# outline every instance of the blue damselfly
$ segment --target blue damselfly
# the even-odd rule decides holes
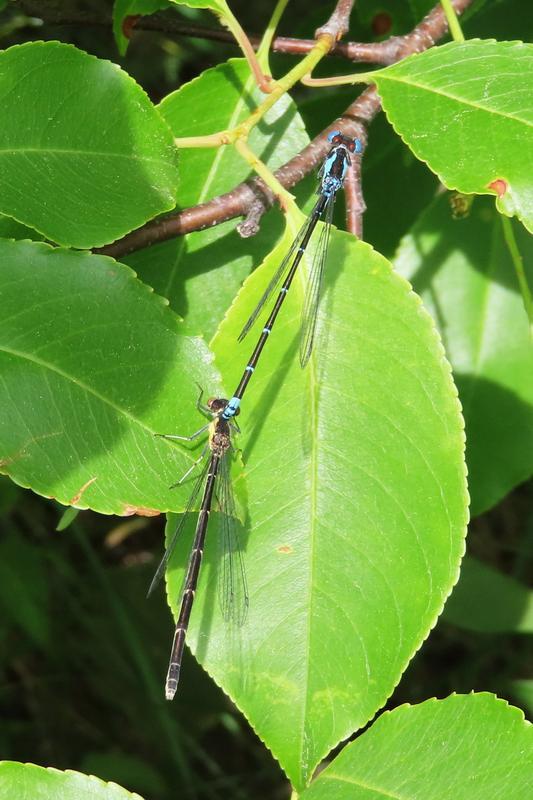
[[[362,152],[360,140],[346,137],[339,131],[333,131],[328,137],[332,147],[319,173],[320,183],[317,192],[319,197],[307,219],[295,238],[288,252],[267,287],[259,302],[239,335],[239,341],[243,340],[282,278],[287,273],[276,304],[265,327],[271,329],[303,255],[307,248],[318,221],[324,222],[313,258],[302,314],[300,344],[300,360],[302,367],[308,362],[312,350],[316,326],[317,311],[321,292],[324,268],[326,262],[331,224],[336,194],[342,188],[347,171],[351,163],[350,154]]]

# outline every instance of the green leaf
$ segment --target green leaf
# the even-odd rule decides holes
[[[531,411],[533,400],[533,351],[529,335],[529,324],[519,291],[513,265],[504,241],[500,218],[488,200],[476,199],[469,217],[458,220],[453,219],[447,198],[443,196],[423,215],[399,248],[395,266],[414,286],[441,330],[446,351],[454,370],[465,417],[467,440],[467,458],[472,515],[476,515],[493,506],[515,486],[529,477],[533,471],[533,421]],[[520,226],[515,225],[518,243],[527,269],[533,262],[533,240]]]
[[[4,121],[0,128],[0,212],[34,228],[48,238],[61,244],[82,248],[105,245],[159,214],[174,207],[177,178],[177,155],[170,131],[141,88],[115,65],[58,42],[32,42],[0,53],[0,100]]]
[[[241,238],[236,230],[236,220],[141,250],[122,259],[159,293],[168,298],[172,308],[187,320],[188,330],[199,331],[208,338],[213,334],[244,280],[254,266],[262,261],[280,232],[281,224],[280,214],[277,209],[262,217],[260,234],[247,239]],[[234,126],[246,118],[262,96],[257,88],[245,60],[233,59],[208,71],[164,99],[158,108],[176,137],[210,134]],[[180,186],[177,205],[182,208],[198,204],[229,191],[250,175],[250,168],[232,147],[217,148],[186,148],[180,151]],[[265,115],[264,123],[253,128],[248,141],[251,148],[272,169],[276,169],[308,143],[308,138],[290,97],[285,96]]]
[[[0,373],[2,381],[0,424],[0,468],[17,483],[66,504],[112,514],[150,514],[165,510],[182,510],[188,488],[168,490],[190,464],[194,454],[155,437],[154,433],[187,433],[199,427],[195,404],[197,393],[195,379],[209,391],[218,383],[203,341],[182,335],[179,321],[162,300],[141,283],[128,268],[104,257],[52,248],[42,243],[0,241],[0,300],[2,308],[0,323]]]
[[[533,592],[518,581],[471,557],[466,557],[462,563],[460,580],[446,604],[443,615],[445,619],[458,627],[482,633],[516,632],[523,633],[533,633]]]
[[[521,711],[487,692],[467,696],[453,695],[443,700],[431,699],[417,706],[402,706],[381,716],[368,731],[347,746],[317,778],[309,789],[303,793],[302,800],[372,800],[398,798],[405,800],[498,800],[505,798],[524,800],[529,797],[533,778],[533,728],[524,719]]]
[[[250,605],[248,620],[240,630],[225,626],[218,611],[211,565],[216,564],[216,541],[208,534],[206,560],[192,616],[189,643],[199,660],[237,704],[298,789],[307,783],[318,763],[338,742],[366,723],[391,693],[410,659],[430,631],[455,581],[464,545],[466,502],[463,425],[454,386],[433,324],[406,282],[394,274],[385,258],[346,234],[333,232],[325,296],[315,354],[305,371],[300,369],[297,356],[303,274],[299,272],[244,400],[239,441],[246,467],[236,486],[246,479],[249,518],[245,549]],[[239,379],[260,327],[238,348],[236,336],[289,244],[285,239],[244,285],[213,344],[227,384],[233,386]],[[168,593],[175,611],[183,572],[174,563]]]
[[[533,233],[533,45],[519,42],[503,42],[471,40],[462,43],[450,43],[410,57],[373,74],[387,116],[395,129],[419,158],[425,161],[447,187],[469,194],[497,194],[497,209],[509,216],[516,215]]]
[[[28,227],[7,216],[0,215],[0,238],[11,239],[31,239],[37,241],[42,241],[43,236],[31,228]]]
[[[0,800],[20,800],[25,797],[35,800],[80,800],[85,797],[94,800],[142,800],[140,795],[130,792],[114,783],[105,783],[95,776],[88,776],[81,773],[69,770],[63,772],[53,768],[45,768],[32,764],[24,764],[12,761],[1,761],[0,766]]]
[[[223,0],[168,0],[174,5],[185,5],[191,8],[203,8],[208,9],[219,15],[223,15],[230,12],[227,3]]]
[[[56,527],[56,531],[61,532],[67,529],[76,518],[81,511],[69,505],[62,514],[60,519]]]
[[[159,10],[173,7],[171,0],[115,0],[113,11],[113,30],[118,49],[121,55],[125,55],[129,41],[129,37],[125,35],[124,28],[125,22],[128,18],[152,14]]]

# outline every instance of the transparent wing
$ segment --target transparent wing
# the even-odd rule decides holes
[[[243,340],[253,325],[273,292],[279,284],[288,267],[292,261],[294,254],[299,247],[313,218],[313,213],[316,209],[316,205],[321,202],[320,198],[313,210],[300,229],[292,243],[290,248],[268,285],[260,300],[239,335],[238,339],[239,343]]]
[[[205,462],[197,478],[186,507],[177,525],[171,540],[160,562],[149,587],[147,595],[149,597],[164,575],[167,565],[175,548],[176,544],[186,522],[188,513],[194,509],[197,503],[197,499],[204,484],[210,461],[210,458],[206,458]]]
[[[323,283],[324,268],[326,263],[335,199],[334,194],[329,197],[323,216],[323,224],[315,251],[305,295],[304,306],[302,312],[300,334],[300,363],[302,367],[306,365],[312,352],[316,328],[317,317]]]
[[[247,616],[249,600],[244,562],[240,545],[233,492],[230,475],[230,460],[227,455],[221,460],[216,491],[220,514],[220,535],[219,540],[220,550],[218,587],[220,607],[225,620],[234,622],[239,625],[243,624]]]

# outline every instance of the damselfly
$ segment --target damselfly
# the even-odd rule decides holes
[[[235,392],[222,412],[222,419],[229,420],[238,412],[242,398],[287,294],[299,264],[318,222],[322,219],[325,223],[321,231],[310,273],[302,315],[300,346],[300,360],[302,367],[306,364],[311,354],[315,333],[317,313],[319,303],[335,198],[338,191],[342,188],[347,171],[351,163],[350,153],[360,153],[362,149],[360,140],[346,137],[338,130],[327,135],[332,147],[319,172],[320,183],[317,191],[319,198],[310,214],[294,240],[287,254],[273,277],[255,309],[239,335],[239,342],[244,338],[284,274],[287,273],[284,281],[269,317],[259,337],[250,359],[245,368]]]
[[[166,681],[165,694],[168,701],[173,699],[177,689],[186,635],[197,585],[210,513],[215,499],[218,506],[221,548],[221,561],[218,565],[219,575],[219,599],[224,618],[242,624],[246,616],[248,605],[248,596],[244,567],[236,529],[236,513],[230,477],[231,430],[238,430],[236,423],[225,419],[222,413],[229,402],[222,398],[212,398],[202,406],[202,391],[196,405],[200,411],[213,417],[212,421],[190,436],[162,434],[162,438],[173,440],[192,441],[205,431],[209,430],[208,440],[199,457],[174,486],[180,486],[197,465],[203,462],[185,511],[176,529],[154,576],[148,592],[149,596],[164,573],[185,524],[189,512],[194,510],[200,493],[203,488],[193,545],[190,552],[182,588],[180,609],[174,635]]]
[[[313,260],[302,316],[300,358],[302,366],[306,364],[311,354],[334,204],[336,194],[342,186],[351,161],[350,154],[361,152],[361,141],[344,136],[339,130],[328,135],[332,147],[319,173],[320,183],[318,191],[319,198],[241,333],[239,341],[245,336],[285,273],[285,279],[269,316],[234,394],[229,400],[218,398],[209,400],[207,406],[201,405],[201,394],[197,404],[199,410],[212,416],[213,420],[191,436],[163,435],[166,439],[193,440],[209,428],[208,441],[199,457],[176,485],[181,484],[201,461],[206,460],[194,487],[184,515],[175,532],[155,575],[149,590],[149,594],[162,577],[183,527],[188,512],[194,509],[203,486],[203,492],[193,546],[190,554],[183,586],[180,611],[175,631],[166,683],[166,698],[173,699],[177,688],[186,634],[203,554],[203,548],[214,495],[219,505],[226,562],[222,565],[221,602],[224,616],[242,623],[246,615],[248,600],[244,568],[235,530],[235,509],[229,476],[228,455],[231,448],[231,428],[237,426],[233,419],[239,413],[241,400],[275,322],[303,255],[320,220],[324,221]]]

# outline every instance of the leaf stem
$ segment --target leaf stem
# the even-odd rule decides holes
[[[451,0],[441,0],[441,4],[446,17],[450,33],[454,41],[459,42],[466,41],[463,33],[454,7]]]
[[[216,12],[222,24],[230,30],[241,49],[250,67],[258,86],[263,92],[268,93],[272,91],[272,79],[270,75],[265,75],[260,64],[250,40],[238,21],[229,8],[224,0],[220,4],[220,9]]]
[[[286,210],[294,204],[294,198],[292,194],[286,190],[275,176],[250,148],[243,137],[234,142],[235,147],[240,154],[252,168],[262,179],[266,185],[275,195],[278,199],[283,209]]]
[[[504,238],[512,261],[514,266],[520,288],[524,306],[528,318],[530,329],[530,336],[533,340],[533,300],[525,272],[524,267],[523,259],[518,247],[512,225],[512,221],[504,215],[500,215],[502,223]]]
[[[349,84],[354,84],[359,82],[368,83],[372,83],[374,80],[374,72],[356,73],[341,76],[337,76],[326,78],[313,78],[309,71],[301,80],[302,84],[313,87],[328,87]],[[374,71],[379,73],[379,70]]]
[[[264,74],[270,76],[271,72],[268,60],[268,56],[277,26],[282,15],[289,1],[290,0],[278,0],[270,19],[267,25],[259,46],[257,50],[257,59]]]
[[[198,137],[182,137],[174,140],[177,147],[212,147],[233,143],[242,138],[246,139],[253,127],[262,119],[265,114],[278,100],[284,94],[305,75],[311,71],[314,67],[329,51],[334,42],[333,37],[329,34],[324,34],[319,36],[316,43],[311,52],[284,76],[280,80],[273,82],[271,92],[247,119],[234,128],[206,136]]]
[[[272,92],[255,110],[248,118],[231,132],[235,139],[248,135],[252,128],[262,119],[264,115],[277,101],[280,97],[288,91],[328,53],[334,42],[331,35],[326,34],[319,37],[311,52],[282,78],[276,82],[275,87]]]

